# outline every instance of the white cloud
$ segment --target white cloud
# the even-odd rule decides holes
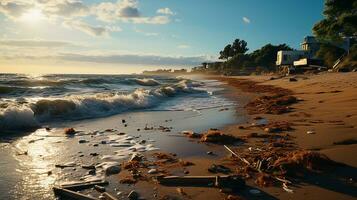
[[[182,45],[178,45],[177,48],[184,49],[190,48],[190,46],[186,44],[180,44]]]
[[[4,14],[6,16],[5,20],[9,19],[14,20],[19,20],[27,12],[34,10],[38,10],[43,18],[50,21],[63,24],[66,27],[86,32],[88,34],[95,36],[103,36],[108,35],[109,32],[118,31],[122,29],[104,26],[93,26],[83,22],[83,19],[87,19],[91,16],[93,16],[97,19],[105,23],[115,23],[119,21],[138,24],[150,24],[161,25],[171,22],[170,15],[174,14],[170,9],[166,8],[157,11],[165,14],[150,16],[142,16],[138,6],[138,0],[117,0],[116,2],[108,1],[103,1],[100,3],[90,5],[84,3],[87,1],[79,0],[0,0],[0,14]]]
[[[159,14],[170,15],[175,15],[175,13],[169,8],[161,8],[157,10],[158,15]]]
[[[15,39],[2,39],[4,40],[0,40],[0,46],[19,47],[38,47],[53,48],[67,46],[75,46],[73,43],[65,41],[59,41],[47,40],[29,39],[21,39],[23,40]]]
[[[110,31],[107,28],[99,26],[93,26],[86,23],[82,21],[78,20],[67,20],[69,21],[64,21],[63,24],[64,26],[72,29],[79,30],[92,36],[108,36]]]
[[[244,23],[248,24],[251,23],[250,19],[246,17],[243,17],[242,19]]]
[[[169,23],[171,21],[169,17],[167,16],[155,16],[153,17],[148,17],[132,18],[128,20],[132,22],[132,23],[141,24],[158,24],[160,25]]]

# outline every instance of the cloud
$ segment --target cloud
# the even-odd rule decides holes
[[[107,22],[112,22],[118,20],[122,18],[133,18],[140,17],[140,13],[137,7],[138,3],[134,0],[123,0],[115,3],[109,2],[103,2],[99,4],[92,7],[92,12],[99,20]]]
[[[203,62],[213,61],[212,57],[202,55],[196,56],[184,57],[186,56],[172,56],[150,55],[130,54],[96,53],[69,53],[61,52],[54,54],[51,51],[48,55],[42,54],[37,55],[30,52],[25,53],[27,54],[22,54],[18,53],[10,55],[8,54],[0,54],[0,58],[8,60],[34,60],[38,61],[43,60],[54,60],[72,62],[86,63],[109,64],[119,64],[140,65],[163,66],[195,66]]]
[[[79,30],[92,36],[108,36],[110,31],[110,30],[105,27],[97,26],[93,26],[86,23],[82,21],[78,20],[75,21],[71,20],[67,20],[69,21],[64,21],[63,24],[64,26],[72,29]]]
[[[131,22],[137,24],[158,24],[160,25],[169,23],[171,21],[169,17],[167,16],[157,16],[153,17],[146,17],[134,18],[130,19]]]
[[[6,2],[0,2],[0,13],[2,13],[9,18],[16,20],[16,19],[20,17],[29,9],[33,7],[33,5],[23,2],[8,2],[4,1]]]
[[[243,17],[242,19],[244,23],[248,24],[251,23],[250,19],[246,17]]]
[[[175,13],[169,8],[161,8],[157,10],[158,15],[159,14],[170,15],[175,15]]]
[[[185,44],[180,44],[182,45],[178,45],[177,48],[184,49],[190,48],[190,46]]]
[[[8,39],[4,40],[0,40],[0,46],[19,47],[43,47],[50,48],[68,46],[77,46],[73,44],[73,43],[65,41],[61,41],[45,40],[27,39],[21,40]]]

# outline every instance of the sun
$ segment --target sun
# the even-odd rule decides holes
[[[29,10],[26,12],[22,14],[21,19],[22,20],[28,22],[33,22],[31,23],[37,22],[44,18],[44,16],[41,10],[39,9],[34,8],[34,9]]]

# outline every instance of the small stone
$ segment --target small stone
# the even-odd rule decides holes
[[[112,166],[107,167],[105,170],[106,175],[118,174],[121,170],[120,166],[116,165],[112,165]]]
[[[124,123],[124,127],[127,127],[129,125],[125,124]]]
[[[298,80],[295,78],[290,78],[289,81],[292,82],[296,82]]]
[[[107,141],[101,141],[101,144],[107,144]]]
[[[100,154],[96,153],[90,153],[91,156],[98,156]]]
[[[80,143],[86,143],[87,141],[83,139],[81,139],[77,142]]]
[[[125,123],[127,121],[124,119],[122,119],[122,123]]]
[[[96,174],[96,170],[94,169],[92,169],[88,171],[88,175],[95,175]]]
[[[184,170],[184,174],[189,174],[189,171],[188,170]]]
[[[305,133],[309,134],[315,134],[315,131],[311,130],[310,130]]]
[[[140,131],[140,128],[138,128],[137,131]]]
[[[132,190],[127,197],[130,199],[128,200],[137,200],[139,198],[139,194],[134,190]]]
[[[121,196],[122,192],[118,191],[120,192],[116,192],[118,193],[115,195],[120,196]]]
[[[85,169],[95,169],[95,166],[93,165],[82,165],[82,168]]]
[[[93,144],[94,147],[96,147],[100,144]]]
[[[138,143],[141,144],[145,144],[146,142],[146,140],[142,140]]]
[[[208,151],[207,153],[206,151],[207,155],[213,155],[213,152],[212,151]]]

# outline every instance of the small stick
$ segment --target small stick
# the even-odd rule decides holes
[[[250,162],[246,160],[246,159],[241,157],[230,149],[230,148],[225,145],[223,146],[231,153],[245,163],[249,165],[251,165]]]
[[[101,193],[106,197],[107,200],[119,200],[110,194],[106,192],[103,192],[105,193]]]

